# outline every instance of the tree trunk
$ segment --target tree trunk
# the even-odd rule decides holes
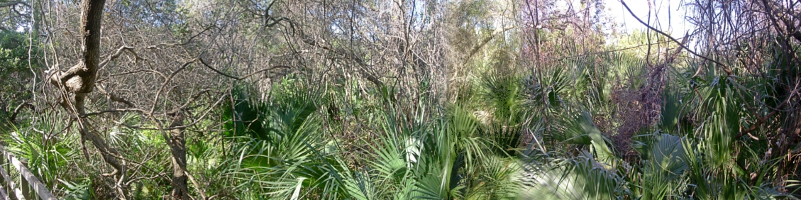
[[[109,147],[105,141],[99,136],[90,131],[88,122],[82,118],[85,113],[84,104],[86,95],[92,91],[95,85],[97,70],[99,64],[102,17],[105,0],[83,0],[81,4],[82,13],[81,24],[82,46],[81,44],[82,59],[74,66],[63,72],[59,71],[52,75],[49,79],[51,84],[55,85],[67,93],[71,93],[72,97],[68,94],[63,94],[65,104],[61,104],[77,119],[81,136],[83,141],[88,140],[92,142],[96,148],[100,151],[104,161],[111,165],[115,171],[106,175],[121,175],[118,177],[124,177],[125,171],[124,166],[115,158],[120,154],[114,149]],[[120,195],[124,195],[119,187]]]
[[[172,192],[172,197],[176,199],[189,199],[189,195],[185,192],[189,190],[187,186],[186,161],[186,152],[185,145],[184,128],[178,128],[170,130],[170,140],[167,144],[170,146],[172,155],[173,171],[172,181],[174,185]],[[171,128],[183,126],[183,114],[177,111],[173,116],[170,126]]]
[[[81,47],[83,58],[79,63],[69,69],[65,72],[59,72],[52,76],[50,80],[52,84],[58,85],[75,94],[75,99],[82,98],[93,90],[95,83],[96,74],[99,62],[101,32],[100,31],[102,23],[102,11],[106,0],[84,0],[81,4],[82,12],[81,25],[82,43]],[[79,111],[83,111],[83,104],[76,103],[75,107]]]

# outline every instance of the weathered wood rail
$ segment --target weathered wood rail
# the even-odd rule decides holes
[[[5,146],[0,145],[0,152],[2,152],[2,158],[0,158],[0,200],[9,200],[16,199],[20,200],[27,199],[36,199],[36,198],[44,200],[57,200],[57,198],[48,190],[46,185],[41,182],[25,165],[10,152],[6,150]],[[11,173],[15,173],[20,177],[20,184],[16,183],[14,178]],[[10,196],[9,194],[13,194],[15,196]],[[29,191],[33,188],[33,192]]]

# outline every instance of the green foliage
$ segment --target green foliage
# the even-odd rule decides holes
[[[239,118],[231,118],[225,131],[234,145],[235,156],[222,167],[240,191],[248,191],[239,198],[392,199],[725,199],[790,197],[771,183],[777,162],[760,159],[767,149],[764,142],[733,137],[753,118],[745,105],[755,106],[759,103],[742,97],[755,93],[776,94],[771,81],[722,76],[712,73],[694,78],[690,77],[695,69],[673,69],[665,73],[670,77],[660,94],[660,118],[631,139],[633,152],[615,152],[617,142],[609,139],[625,120],[612,119],[625,106],[613,91],[637,91],[649,83],[642,60],[625,52],[606,52],[591,57],[566,60],[524,76],[513,73],[501,73],[502,68],[494,69],[469,84],[461,85],[454,103],[431,105],[419,104],[414,114],[403,112],[410,106],[398,101],[393,87],[371,89],[372,96],[327,100],[325,93],[308,90],[297,82],[287,80],[274,89],[269,103],[252,100],[244,89],[234,89],[234,104],[226,113]],[[363,137],[343,147],[344,140],[328,132],[325,106],[351,107],[350,114],[365,118],[363,128],[370,130],[371,137]],[[345,156],[349,150],[360,143],[368,149],[355,157]],[[742,86],[762,89],[756,90],[739,90]],[[336,125],[336,131],[344,130],[345,125]]]
[[[798,72],[797,57],[778,47],[764,47],[760,71],[720,57],[709,56],[733,67],[732,74],[723,73],[717,64],[681,53],[675,62],[664,64],[664,55],[678,46],[653,32],[637,32],[604,45],[603,33],[592,28],[582,31],[576,17],[554,9],[558,1],[538,1],[536,28],[527,22],[500,31],[508,25],[500,15],[507,15],[506,6],[493,1],[411,2],[384,5],[379,2],[332,2],[351,8],[317,10],[312,6],[302,13],[331,17],[350,16],[349,20],[331,19],[337,25],[311,24],[316,18],[284,18],[272,28],[262,25],[295,11],[265,10],[271,1],[235,2],[219,1],[221,5],[255,4],[255,11],[233,7],[228,11],[193,7],[208,2],[152,1],[121,0],[108,9],[153,25],[132,28],[160,31],[191,40],[167,47],[139,49],[135,62],[159,63],[144,52],[177,48],[198,48],[210,41],[233,47],[211,62],[223,72],[234,75],[251,71],[251,65],[222,68],[225,62],[235,65],[246,56],[236,48],[248,49],[248,40],[257,45],[246,59],[267,60],[266,64],[298,70],[273,83],[265,95],[245,78],[230,89],[230,100],[212,111],[210,118],[187,127],[187,168],[202,188],[189,188],[193,198],[200,189],[221,199],[670,199],[794,199],[798,192],[797,169],[788,169],[787,162],[800,148],[794,143],[780,156],[777,139],[795,116],[776,107],[791,103]],[[56,193],[66,199],[103,199],[103,190],[117,184],[96,176],[109,168],[95,159],[84,160],[78,134],[66,124],[32,119],[2,132],[4,144]],[[163,133],[142,117],[161,113],[132,113],[88,118],[87,122],[114,124],[94,130],[122,153],[123,158],[143,158],[127,165],[135,178],[126,188],[133,199],[163,199],[170,188],[171,159]],[[29,71],[38,71],[36,38],[21,32],[0,31],[0,101],[3,111],[27,98]],[[391,23],[374,26],[358,18],[375,7],[386,5],[446,13],[429,16],[413,11],[402,17],[388,16],[389,22],[403,19],[404,31],[437,30],[388,40],[375,39],[387,35],[362,31],[397,27]],[[436,49],[441,55],[425,55],[414,48],[435,46],[427,40],[441,40],[451,49]],[[183,16],[213,19],[200,33]],[[358,76],[375,73],[385,85],[374,87]],[[404,58],[374,59],[391,55],[400,41]],[[442,19],[443,31],[428,28],[431,19]],[[368,26],[363,30],[346,29],[345,22]],[[245,34],[236,35],[239,23],[248,29]],[[601,1],[581,1],[586,5],[603,6]],[[663,45],[650,49],[642,44],[655,42]],[[191,133],[197,129],[210,130],[208,135]],[[369,38],[376,46],[358,46]],[[536,40],[537,55],[532,56],[534,43],[525,40]],[[95,105],[103,103],[93,96],[88,99]],[[237,20],[215,21],[231,15]],[[94,150],[85,157],[99,157]],[[525,37],[528,30],[537,39]],[[351,74],[353,66],[363,71]],[[291,37],[278,37],[282,31]],[[91,113],[100,107],[89,106]],[[421,82],[405,84],[409,79]],[[348,42],[339,35],[349,35]],[[278,4],[296,5],[289,1]]]
[[[492,72],[484,76],[481,81],[484,91],[484,100],[489,103],[488,107],[493,108],[493,116],[498,120],[508,120],[511,122],[520,122],[523,113],[516,113],[522,110],[522,97],[521,88],[519,83],[520,81],[517,77],[509,75],[501,75],[500,72]]]
[[[644,152],[643,158],[647,158],[647,162],[643,169],[642,179],[643,179],[642,185],[643,199],[663,199],[667,198],[671,195],[678,194],[687,189],[685,180],[681,179],[688,167],[687,159],[683,144],[682,139],[677,136],[666,134],[656,135],[656,141],[652,142],[650,151]]]
[[[90,184],[88,180],[78,183],[73,183],[61,180],[59,180],[65,187],[65,192],[66,194],[64,199],[67,200],[87,200],[91,199],[92,195],[92,191],[90,188]]]
[[[20,71],[23,69],[27,69],[28,64],[27,61],[29,58],[29,40],[27,34],[10,31],[0,31],[0,64],[5,70],[14,71]],[[8,74],[0,74],[1,75],[5,75],[1,78],[7,78]],[[32,49],[34,54],[37,52],[36,49]],[[32,48],[36,48],[35,46]]]
[[[68,177],[66,171],[60,169],[68,167],[70,163],[78,159],[79,153],[78,149],[72,148],[69,144],[76,141],[77,137],[71,136],[64,138],[60,138],[55,135],[46,135],[33,130],[41,130],[62,129],[64,125],[59,123],[54,124],[46,122],[42,122],[31,126],[26,126],[19,129],[13,129],[4,134],[3,140],[6,145],[6,149],[14,154],[19,156],[19,159],[27,163],[30,171],[39,177],[41,181],[51,186],[58,183],[58,179]]]
[[[241,113],[254,112],[256,116],[249,123],[269,124],[269,128],[253,134],[241,134],[231,139],[236,142],[234,150],[236,156],[228,162],[226,173],[235,180],[238,190],[249,191],[241,198],[301,198],[334,199],[350,198],[357,199],[420,199],[465,198],[474,199],[511,198],[520,187],[513,179],[518,172],[517,161],[504,151],[492,151],[493,143],[482,139],[486,132],[502,132],[481,124],[468,109],[457,105],[450,106],[444,110],[446,114],[436,117],[430,122],[408,122],[398,119],[394,100],[386,102],[389,106],[375,121],[381,137],[374,139],[377,143],[369,146],[373,155],[360,162],[367,162],[366,166],[350,166],[344,161],[342,147],[337,139],[331,140],[323,133],[321,114],[312,103],[320,98],[316,92],[287,88],[274,91],[274,102],[282,102],[258,111],[235,110],[229,113]],[[239,102],[251,105],[233,108],[258,108],[259,102],[245,100]],[[251,128],[240,133],[254,133]],[[428,112],[423,109],[420,114]]]
[[[29,90],[30,82],[27,82],[32,75],[31,70],[40,71],[40,65],[37,59],[30,60],[32,55],[34,57],[39,53],[37,41],[30,42],[28,34],[11,31],[0,30],[0,92],[0,117],[7,118],[6,112],[12,109],[23,101],[29,99],[31,95]]]

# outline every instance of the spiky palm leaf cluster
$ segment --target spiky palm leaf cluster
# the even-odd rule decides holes
[[[460,97],[450,104],[420,103],[411,105],[394,97],[399,92],[392,86],[364,90],[351,88],[309,87],[304,77],[287,78],[271,89],[269,98],[257,99],[245,85],[231,91],[231,101],[221,109],[224,117],[220,138],[216,140],[188,140],[189,168],[202,180],[209,182],[204,189],[223,198],[252,199],[747,199],[794,198],[793,171],[787,168],[784,156],[771,155],[782,145],[767,143],[782,135],[775,133],[784,125],[773,125],[796,116],[782,114],[749,132],[743,132],[769,113],[780,112],[770,109],[784,103],[778,99],[791,81],[776,71],[792,64],[780,53],[768,65],[775,69],[758,76],[742,71],[733,76],[723,75],[713,67],[697,64],[653,67],[629,52],[600,52],[590,56],[561,60],[531,71],[516,73],[500,67],[488,69],[477,80],[458,86]],[[9,149],[22,156],[43,179],[66,196],[88,199],[93,180],[64,182],[61,168],[81,157],[75,149],[65,148],[62,140],[49,140],[30,131],[27,127],[5,137]],[[152,157],[136,165],[144,170],[165,171],[166,152],[152,149],[164,143],[156,134],[125,128],[137,117],[123,116],[107,136],[114,145],[127,147],[126,155]],[[158,187],[170,184],[162,179],[153,179],[131,187],[139,197],[159,196]],[[334,95],[350,88],[353,95],[346,98]],[[65,125],[35,124],[40,129]]]

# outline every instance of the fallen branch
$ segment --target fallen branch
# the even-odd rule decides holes
[[[26,102],[23,102],[23,103],[17,106],[13,111],[10,117],[9,116],[9,121],[12,123],[14,123],[18,114],[22,109],[23,108],[28,108],[34,111],[36,110],[34,105],[30,103]]]

